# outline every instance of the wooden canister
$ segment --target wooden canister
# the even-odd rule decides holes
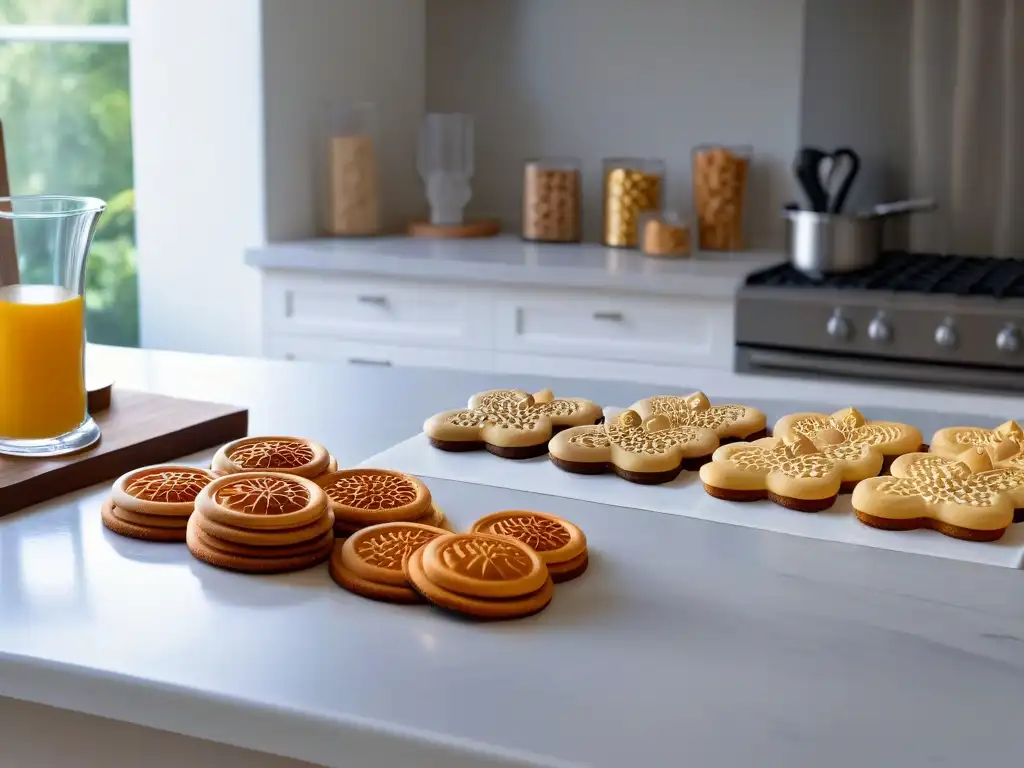
[[[579,242],[581,238],[581,177],[579,161],[574,159],[538,159],[527,161],[524,166],[522,223],[522,237],[526,240],[540,242]]]

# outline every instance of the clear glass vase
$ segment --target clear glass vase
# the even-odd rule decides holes
[[[474,169],[474,121],[472,115],[455,113],[431,113],[426,115],[421,126],[417,159],[419,172],[425,183],[430,212],[430,223],[436,225],[457,225],[463,223],[464,210],[472,196],[471,181]]]
[[[46,195],[0,198],[0,454],[33,457],[48,457],[79,451],[99,441],[100,429],[87,412],[87,394],[85,382],[85,315],[84,294],[87,259],[96,225],[107,204],[95,198]]]

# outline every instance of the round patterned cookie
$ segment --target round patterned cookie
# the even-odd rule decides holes
[[[206,532],[201,524],[201,520],[196,521],[194,533],[196,540],[211,549],[227,554],[251,558],[271,558],[292,557],[313,554],[322,551],[329,541],[333,545],[334,541],[333,534],[330,530],[314,539],[293,544],[282,545],[244,544],[218,538]]]
[[[212,464],[212,470],[219,475],[253,471],[265,471],[282,472],[308,478],[314,478],[324,473],[329,467],[332,457],[322,445],[308,439],[284,436],[261,436],[243,438],[224,445],[215,454]]]
[[[189,518],[185,516],[149,515],[135,512],[118,507],[111,498],[111,515],[125,522],[144,527],[151,528],[177,529],[183,531]]]
[[[114,504],[109,498],[101,508],[101,520],[104,526],[113,533],[126,537],[150,542],[171,543],[181,542],[185,540],[185,529],[182,525],[174,528],[160,528],[138,525],[121,519],[114,514]]]
[[[387,602],[408,604],[421,603],[422,599],[417,591],[408,586],[397,586],[375,582],[359,577],[342,564],[340,554],[342,544],[336,544],[329,562],[329,572],[332,579],[341,587],[355,594],[371,599]]]
[[[360,578],[377,583],[408,587],[408,583],[402,569],[403,560],[415,550],[447,532],[441,529],[415,523],[385,523],[360,530],[347,538],[340,550],[341,564]]]
[[[410,522],[422,518],[430,511],[431,497],[429,490],[418,478],[399,472],[390,470],[360,468],[343,470],[322,476],[315,481],[326,493],[337,522],[364,526],[387,522]]]
[[[404,571],[412,587],[430,603],[438,607],[461,615],[483,620],[496,620],[521,618],[538,613],[550,604],[553,594],[553,580],[545,573],[540,587],[535,591],[518,597],[491,599],[468,596],[447,589],[433,582],[426,573],[427,547],[441,539],[436,539],[429,544],[414,551],[404,562]]]
[[[263,555],[256,557],[243,556],[226,552],[205,543],[199,538],[198,515],[193,515],[190,519],[186,532],[186,543],[189,550],[195,558],[212,566],[243,573],[264,574],[289,572],[303,570],[317,565],[327,560],[333,548],[333,537],[328,536],[320,550],[301,555],[268,557]]]
[[[585,550],[581,555],[571,560],[559,563],[548,563],[548,569],[554,583],[563,583],[579,577],[588,569],[589,563],[589,554]]]
[[[511,510],[492,513],[478,520],[471,527],[469,531],[513,538],[533,548],[546,564],[563,563],[577,558],[586,552],[587,545],[585,536],[578,526],[551,514],[521,510]]]
[[[446,590],[466,596],[487,599],[520,597],[538,591],[549,577],[547,567],[532,548],[515,539],[476,533],[442,535],[423,546],[423,567],[427,578],[434,584]]]
[[[196,511],[210,520],[242,529],[255,530],[295,528],[313,523],[326,514],[327,498],[323,490],[312,481],[295,475],[271,472],[245,472],[226,475],[215,479],[201,491],[196,500]]]
[[[292,528],[249,530],[222,524],[206,518],[202,513],[194,515],[197,525],[205,534],[222,541],[230,542],[245,546],[269,547],[298,545],[321,538],[325,533],[332,530],[334,523],[332,515],[329,511],[326,515],[309,524]]]
[[[197,495],[215,478],[211,472],[201,468],[179,465],[154,465],[133,470],[124,474],[114,482],[111,492],[113,503],[120,509],[145,515],[158,516],[185,517],[191,515]]]

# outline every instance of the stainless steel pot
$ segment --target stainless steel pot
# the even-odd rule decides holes
[[[937,206],[933,199],[902,201],[878,205],[866,212],[857,214],[832,214],[793,209],[786,209],[787,229],[787,248],[791,262],[799,271],[812,275],[822,275],[853,272],[871,267],[877,262],[882,252],[885,220],[895,216],[934,210]]]

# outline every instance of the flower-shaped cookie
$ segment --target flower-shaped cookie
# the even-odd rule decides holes
[[[549,452],[553,463],[566,471],[583,474],[596,474],[608,471],[633,482],[645,484],[657,484],[672,481],[683,468],[695,469],[705,462],[719,444],[718,438],[710,428],[692,426],[673,426],[666,415],[653,416],[645,420],[635,411],[627,409],[610,422],[602,425],[571,428],[556,435],[549,443]]]
[[[669,418],[672,426],[687,426],[707,428],[715,432],[722,443],[738,440],[756,439],[765,435],[766,417],[760,410],[740,405],[726,405],[712,406],[704,392],[696,392],[688,396],[658,395],[641,400],[630,407],[644,419],[662,414]]]
[[[543,390],[532,395],[523,390],[489,390],[472,396],[466,409],[446,411],[431,417],[424,424],[423,430],[435,447],[450,451],[463,451],[481,448],[504,458],[519,459],[540,456],[547,452],[547,443],[558,428],[595,424],[603,416],[600,406],[588,400],[577,398],[555,399],[551,390]]]
[[[1024,446],[1024,431],[1016,421],[1010,420],[993,429],[988,429],[977,427],[949,427],[938,430],[934,435],[930,444],[929,452],[947,458],[957,458],[969,447],[995,448],[1002,443],[1009,443],[1011,448],[1016,445],[1016,450],[1008,451],[1007,446],[1003,447],[1004,456],[1019,452]]]
[[[910,530],[918,528],[930,528],[950,537],[978,541],[998,540],[1015,519],[1015,511],[1024,508],[1024,467],[994,467],[987,450],[976,446],[967,449],[955,460],[928,453],[910,453],[896,459],[891,467],[892,476],[866,479],[857,485],[851,499],[858,518],[867,525],[888,530]]]
[[[842,477],[840,466],[827,456],[808,438],[801,436],[789,442],[776,437],[724,445],[715,451],[710,462],[701,467],[700,476],[708,495],[730,501],[753,501],[767,498],[787,508],[807,512],[819,511],[833,506],[840,489]]]
[[[879,474],[896,456],[921,450],[922,437],[920,431],[912,426],[896,422],[869,421],[857,410],[851,407],[832,414],[810,413],[797,413],[782,417],[776,424],[773,431],[774,436],[788,441],[803,436],[812,440],[825,454],[839,465],[843,476],[843,491],[850,492],[858,481]]]

